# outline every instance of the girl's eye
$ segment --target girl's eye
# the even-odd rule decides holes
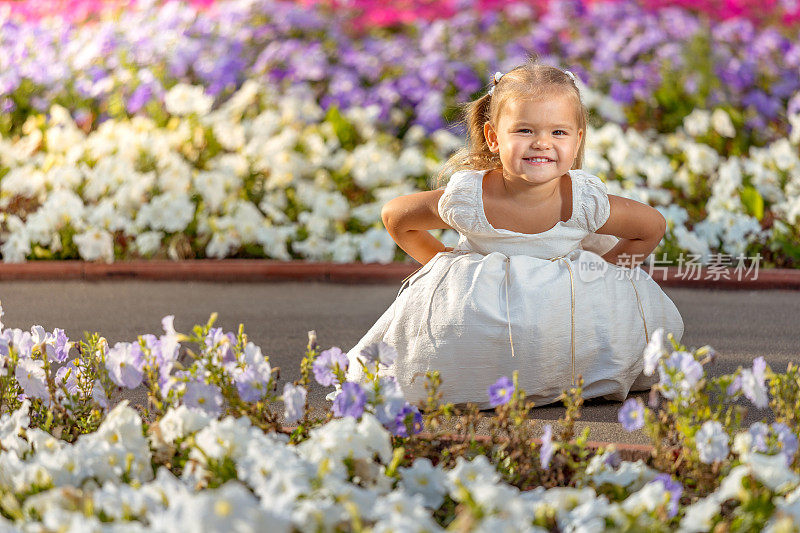
[[[564,135],[567,135],[567,132],[563,130],[556,130],[555,129],[554,134]]]
[[[523,132],[529,132],[532,130],[528,129],[521,129],[518,131]]]

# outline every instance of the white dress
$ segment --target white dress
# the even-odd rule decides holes
[[[439,253],[403,282],[396,299],[347,356],[351,359],[347,378],[359,381],[362,372],[355,359],[366,345],[382,340],[398,350],[397,362],[381,374],[395,376],[408,401],[415,403],[425,397],[425,373],[430,370],[441,371],[443,402],[473,402],[488,408],[488,388],[500,377],[518,371],[520,385],[537,405],[551,403],[581,375],[584,380],[583,398],[601,397],[623,401],[630,390],[646,390],[655,380],[643,375],[643,351],[653,331],[660,327],[680,341],[685,325],[676,306],[644,269],[614,266],[599,257],[616,245],[617,237],[593,233],[610,217],[610,207],[605,184],[597,177],[580,170],[571,170],[572,214],[568,221],[559,221],[553,228],[533,235],[492,227],[483,210],[482,184],[485,171],[464,170],[453,174],[437,206],[442,219],[461,235],[453,251]],[[602,276],[589,269],[591,265],[607,265]]]

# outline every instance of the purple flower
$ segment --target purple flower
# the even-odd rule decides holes
[[[259,347],[252,342],[248,342],[244,349],[242,359],[243,367],[233,364],[228,365],[230,371],[233,376],[235,382],[240,396],[244,401],[253,402],[263,399],[268,391],[271,378],[272,369],[266,357],[264,357]]]
[[[92,399],[99,405],[104,409],[108,409],[108,398],[102,385],[99,379],[96,379],[93,385],[92,394]]]
[[[664,360],[664,365],[659,367],[660,379],[660,384],[662,387],[662,393],[666,398],[686,397],[692,392],[703,375],[703,369],[701,365],[690,352],[678,351],[680,352],[673,352],[668,358]],[[672,372],[684,375],[679,381],[673,382]]]
[[[613,451],[606,456],[603,463],[613,469],[617,469],[621,464],[622,459],[617,451]]]
[[[197,381],[189,381],[186,386],[182,399],[183,404],[191,408],[197,408],[201,409],[211,416],[216,418],[221,415],[222,411],[223,398],[221,392],[217,386]]]
[[[411,433],[414,434],[419,433],[422,429],[423,421],[422,416],[417,407],[413,406],[407,402],[395,418],[395,427],[393,432],[396,436],[405,437],[409,437],[409,428],[411,429]]]
[[[252,367],[243,369],[239,369],[234,378],[238,393],[241,399],[246,402],[256,402],[262,399],[268,391],[266,382],[256,368]]]
[[[738,392],[741,388],[742,382],[741,375],[736,375],[734,379],[731,383],[726,390],[726,396],[732,396]]]
[[[117,386],[133,389],[137,387],[142,383],[143,377],[143,360],[140,355],[141,351],[137,349],[133,349],[132,346],[139,346],[128,343],[116,343],[114,347],[107,352],[106,359],[106,367],[112,380]]]
[[[514,391],[514,386],[512,381],[506,376],[501,376],[494,384],[489,387],[488,391],[490,406],[495,407],[506,404],[510,401]]]
[[[134,114],[141,110],[150,99],[152,96],[152,91],[149,85],[142,84],[133,92],[127,102],[127,109],[129,114]]]
[[[677,481],[673,480],[669,474],[663,473],[656,476],[651,482],[652,483],[660,482],[663,485],[664,489],[670,493],[669,509],[668,514],[668,518],[672,518],[677,515],[678,511],[680,496],[682,495],[683,489],[682,485]]]
[[[328,350],[323,351],[314,362],[313,367],[314,376],[318,383],[324,386],[330,386],[340,383],[333,370],[337,367],[343,372],[347,370],[349,361],[346,355],[337,347],[333,347]]]
[[[380,391],[379,389],[380,402],[376,405],[372,386],[368,391],[368,399],[374,406],[375,415],[382,424],[389,429],[393,430],[397,416],[406,404],[405,398],[395,376],[384,376],[379,379]]]
[[[79,391],[78,386],[78,382],[75,375],[79,372],[79,368],[71,364],[62,367],[57,370],[54,381],[57,387],[63,384],[68,393],[75,396]]]
[[[625,430],[629,432],[637,430],[643,427],[644,423],[644,418],[645,412],[643,402],[638,398],[629,398],[624,403],[618,414],[618,419]]]
[[[54,356],[55,361],[62,362],[66,361],[68,357],[69,351],[72,345],[66,335],[63,329],[56,328],[53,333],[54,335]]]
[[[307,393],[306,389],[301,386],[297,386],[291,383],[285,383],[283,393],[283,398],[285,409],[285,422],[290,424],[295,422],[301,418],[304,412]]]
[[[366,401],[366,394],[362,388],[358,383],[347,382],[342,385],[342,389],[334,401],[332,409],[335,416],[339,417],[350,416],[354,418],[358,418],[363,414]]]
[[[751,451],[766,452],[768,449],[767,441],[769,433],[769,426],[762,422],[757,422],[752,424],[748,430],[752,440]]]
[[[798,447],[798,439],[795,433],[786,425],[775,421],[771,426],[772,430],[776,434],[779,448],[781,453],[785,456],[788,466],[792,462],[797,451]]]
[[[544,426],[544,433],[541,440],[540,455],[540,464],[543,469],[549,469],[549,465],[553,454],[552,431],[551,423]]]
[[[229,364],[236,362],[235,354],[233,349],[236,344],[236,336],[232,333],[224,333],[222,328],[211,328],[205,339],[205,344],[208,350],[212,350],[217,349],[221,357],[221,364]]]
[[[398,355],[397,351],[392,346],[380,340],[379,342],[371,344],[363,349],[360,353],[368,362],[378,362],[387,367],[391,366],[395,361]]]

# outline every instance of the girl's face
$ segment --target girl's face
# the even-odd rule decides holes
[[[584,132],[578,129],[574,104],[568,96],[555,96],[535,101],[513,100],[509,101],[501,112],[496,129],[488,121],[484,127],[484,133],[491,152],[499,153],[505,176],[510,177],[518,177],[533,183],[544,183],[564,175],[573,167]]]

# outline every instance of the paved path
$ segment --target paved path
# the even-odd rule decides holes
[[[160,318],[174,313],[177,331],[188,331],[195,323],[204,323],[213,311],[219,312],[218,325],[232,331],[242,322],[248,334],[282,371],[282,378],[293,380],[300,374],[297,367],[307,342],[307,330],[316,329],[322,347],[338,346],[346,350],[353,346],[395,298],[399,285],[351,285],[316,283],[265,283],[141,282],[134,281],[100,282],[65,281],[61,282],[4,282],[0,288],[0,296],[5,312],[4,322],[9,327],[27,328],[38,323],[48,329],[63,327],[70,338],[79,339],[85,330],[101,332],[110,342],[134,340],[139,333],[160,333]],[[686,325],[683,341],[690,348],[710,344],[721,355],[711,373],[717,374],[728,372],[762,354],[775,370],[784,370],[788,361],[800,362],[800,291],[726,291],[668,288],[666,292],[680,310]],[[644,434],[626,434],[616,421],[619,402],[589,401],[583,411],[582,423],[590,425],[592,439],[646,444]],[[564,408],[543,406],[535,409],[535,418],[547,421],[558,420]],[[325,392],[321,387],[311,391],[312,403],[322,406]],[[143,394],[135,392],[129,398],[142,402]],[[760,419],[759,413],[750,411],[748,420]]]

